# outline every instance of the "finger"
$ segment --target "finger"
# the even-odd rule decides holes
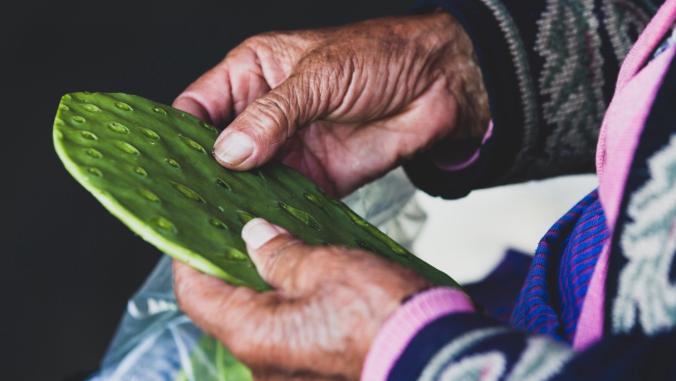
[[[247,246],[247,250],[259,273],[264,280],[274,287],[292,293],[303,290],[307,287],[306,282],[309,278],[303,276],[303,263],[314,249],[291,236],[287,231],[260,218],[254,218],[243,227],[242,236]]]
[[[230,76],[227,67],[227,63],[224,61],[219,64],[201,76],[189,86],[177,97],[173,103],[174,107],[190,113],[199,118],[215,125],[221,125],[231,115],[233,101],[232,97]]]
[[[309,80],[308,75],[297,75],[289,78],[279,86],[262,97],[255,100],[221,133],[214,146],[214,153],[217,160],[225,167],[238,170],[247,170],[261,165],[271,159],[287,139],[292,136],[298,127],[308,124],[323,115],[327,107],[327,100],[332,97],[328,89],[332,86],[321,85]],[[327,87],[321,92],[318,86]]]
[[[288,337],[284,334],[289,331],[288,322],[292,320],[288,316],[294,315],[295,307],[291,304],[286,303],[286,299],[276,291],[259,293],[247,288],[228,285],[220,280],[202,273],[178,261],[174,261],[174,290],[181,309],[200,328],[218,339],[239,358],[250,366],[259,363],[275,362],[275,357],[286,357],[274,348],[284,347]],[[261,352],[267,355],[261,359]],[[279,326],[285,326],[280,331]]]
[[[190,113],[217,126],[222,125],[234,115],[240,112],[254,100],[268,92],[270,88],[264,76],[256,55],[252,49],[246,49],[240,46],[232,51],[223,61],[201,76],[180,94],[173,103],[174,107]]]
[[[256,303],[256,292],[247,288],[229,285],[221,280],[198,271],[179,261],[173,260],[174,291],[180,307],[197,325],[213,334],[217,334],[222,331],[227,323],[223,318],[228,310],[232,314],[237,313],[238,308],[248,308],[249,304]]]
[[[203,273],[177,260],[173,260],[173,271],[174,291],[178,301],[182,309],[187,312],[194,312],[199,314],[212,312],[216,305],[210,302],[217,298],[226,298],[233,293],[235,287],[227,284],[221,280]]]

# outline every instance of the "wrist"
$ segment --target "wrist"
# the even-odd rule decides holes
[[[473,312],[474,308],[469,297],[459,289],[436,287],[415,294],[398,308],[383,324],[372,343],[365,360],[360,379],[370,381],[385,380],[391,368],[415,334],[428,324],[441,317],[454,313]]]
[[[439,19],[440,26],[438,30],[440,41],[439,47],[442,57],[439,67],[447,81],[448,90],[456,100],[458,113],[454,128],[449,133],[446,137],[455,140],[481,140],[486,133],[490,118],[490,113],[487,93],[485,88],[481,71],[471,40],[461,25],[447,12],[439,11],[434,13],[435,17]]]

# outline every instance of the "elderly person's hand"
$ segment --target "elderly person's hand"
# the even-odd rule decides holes
[[[177,261],[174,266],[175,291],[181,308],[200,327],[217,338],[229,348],[236,357],[251,367],[257,379],[357,379],[372,341],[385,320],[399,307],[403,299],[428,287],[428,282],[411,271],[367,252],[336,247],[311,247],[295,239],[284,230],[261,219],[252,219],[244,228],[242,234],[249,253],[262,277],[276,289],[272,291],[258,293],[247,288],[231,286],[217,279],[201,273]]]
[[[310,31],[269,33],[252,37],[230,52],[224,60],[188,87],[174,102],[175,106],[221,126],[235,118],[223,132],[214,147],[215,158],[224,166],[236,170],[246,170],[260,165],[277,155],[286,163],[312,178],[327,192],[337,196],[342,196],[393,168],[402,160],[443,137],[462,138],[482,136],[489,117],[486,97],[478,67],[474,62],[472,45],[460,26],[446,12],[428,15],[372,20],[344,27]]]

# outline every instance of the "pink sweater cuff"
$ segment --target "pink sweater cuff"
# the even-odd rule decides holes
[[[404,304],[389,317],[374,340],[366,359],[361,377],[361,381],[375,381],[386,380],[390,371],[409,343],[417,333],[428,324],[437,319],[448,314],[464,312],[473,312],[474,308],[470,299],[466,294],[457,289],[440,287],[431,289],[416,295],[410,300]]]

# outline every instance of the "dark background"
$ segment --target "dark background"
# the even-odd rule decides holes
[[[0,9],[1,114],[2,173],[0,180],[3,196],[1,225],[3,249],[0,264],[0,378],[4,380],[52,380],[79,379],[96,368],[130,296],[158,260],[160,254],[111,216],[67,174],[54,153],[51,140],[52,123],[59,97],[66,92],[82,90],[129,92],[167,103],[201,73],[219,61],[229,49],[248,36],[267,30],[304,28],[338,24],[383,15],[403,13],[409,4],[402,0],[287,1],[189,2],[171,4],[165,1],[90,1],[75,2],[51,1],[21,3],[20,9]]]

